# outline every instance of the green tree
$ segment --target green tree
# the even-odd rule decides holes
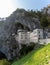
[[[40,20],[42,16],[42,12],[41,11],[37,11],[36,15],[38,16],[39,20]]]
[[[47,16],[48,23],[48,27],[50,27],[50,16]]]
[[[47,27],[48,27],[48,22],[47,17],[43,16],[41,18],[41,23],[40,21],[42,28],[43,26],[43,29]]]

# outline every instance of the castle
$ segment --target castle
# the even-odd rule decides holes
[[[15,35],[15,39],[20,43],[18,44],[29,44],[31,42],[42,44],[45,44],[50,43],[50,32],[45,31],[42,29],[34,29],[33,31],[29,31],[21,29],[20,28],[17,32],[17,35]]]

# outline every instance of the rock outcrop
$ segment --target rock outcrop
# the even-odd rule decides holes
[[[17,31],[18,23],[22,24],[22,26],[26,28],[27,30],[27,28],[32,31],[34,28],[40,28],[41,27],[40,24],[39,20],[36,18],[31,18],[27,16],[26,17],[26,12],[28,12],[23,9],[17,9],[16,11],[12,13],[9,17],[5,18],[7,19],[3,21],[5,22],[2,22],[2,24],[0,24],[0,51],[4,53],[8,59],[9,60],[13,59],[13,57],[17,57],[19,55],[18,52],[19,50],[18,43],[15,39],[13,35],[12,37],[12,34],[17,32],[16,29]]]

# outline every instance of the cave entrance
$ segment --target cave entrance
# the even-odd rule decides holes
[[[18,23],[15,24],[16,30],[17,32],[18,29],[22,29],[30,31],[30,29],[26,26],[25,26],[22,24],[18,22]]]
[[[6,59],[6,55],[0,51],[0,61],[2,59]]]
[[[17,30],[20,29],[24,29],[24,26],[20,23],[16,23],[15,25]]]

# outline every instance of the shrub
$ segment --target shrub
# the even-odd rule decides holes
[[[10,62],[9,62],[5,59],[1,60],[0,61],[0,65],[10,65]]]
[[[35,44],[33,43],[28,44],[30,45],[26,45],[22,44],[22,47],[19,53],[23,56],[24,55],[25,55],[29,52],[34,49]]]

